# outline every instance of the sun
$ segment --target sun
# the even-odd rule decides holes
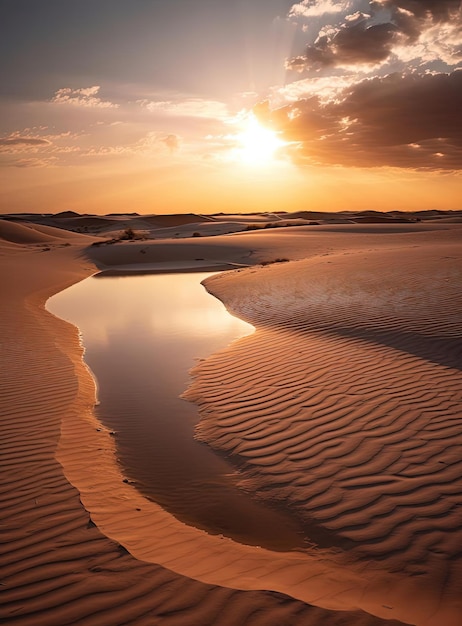
[[[250,165],[265,165],[274,161],[279,150],[288,144],[280,138],[277,132],[262,125],[253,114],[249,114],[242,122],[243,130],[234,136],[236,143],[235,155],[238,161]]]

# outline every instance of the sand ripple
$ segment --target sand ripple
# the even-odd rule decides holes
[[[462,266],[458,249],[448,246],[342,254],[213,277],[205,285],[231,309],[259,329],[195,368],[196,381],[186,396],[200,404],[202,418],[196,436],[243,464],[242,485],[264,499],[283,501],[304,521],[307,536],[318,546],[337,551],[340,558],[381,568],[385,573],[407,580],[394,602],[414,604],[412,612],[400,617],[416,624],[458,624],[462,622],[462,478],[461,278]]]

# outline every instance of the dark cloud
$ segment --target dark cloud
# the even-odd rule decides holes
[[[437,23],[461,20],[460,0],[376,0],[369,3],[370,14],[358,13],[343,18],[343,22],[325,33],[321,32],[314,43],[307,46],[304,54],[288,60],[287,68],[298,71],[338,66],[339,67],[352,66],[360,64],[373,65],[386,61],[397,45],[414,44],[425,30]],[[383,9],[387,10],[388,18],[384,17]]]
[[[270,121],[275,127],[283,129],[286,138],[298,146],[294,156],[301,162],[322,163],[367,167],[374,166],[389,166],[451,170],[462,169],[462,125],[459,120],[462,107],[462,69],[449,74],[408,75],[394,74],[384,77],[365,80],[345,90],[340,99],[322,104],[318,98],[312,98],[294,103],[273,112]]]
[[[307,47],[303,57],[297,57],[289,61],[287,68],[297,70],[308,68],[332,67],[338,65],[373,64],[384,61],[389,55],[394,44],[399,42],[402,37],[402,33],[396,25],[389,23],[368,26],[365,19],[351,26],[343,26],[333,37],[325,36],[319,37],[315,44]]]
[[[50,145],[50,141],[41,138],[21,137],[16,136],[12,137],[0,138],[0,146],[31,146]]]
[[[424,18],[429,17],[437,22],[448,21],[456,13],[460,10],[460,0],[379,0],[370,3],[372,7],[385,7],[393,10],[395,14],[399,9],[411,12],[415,16],[419,18]]]

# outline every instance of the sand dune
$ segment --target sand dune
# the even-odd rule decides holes
[[[212,219],[210,216],[184,213],[186,214],[166,215],[159,215],[143,216],[143,220],[150,222],[158,228],[172,227],[185,225],[193,223],[208,222]]]
[[[0,242],[4,243],[13,243],[23,245],[31,244],[58,243],[62,243],[68,241],[75,241],[80,236],[60,229],[47,226],[28,223],[23,224],[11,222],[4,220],[0,220]],[[80,237],[80,241],[85,241],[85,237]]]
[[[401,622],[426,626],[458,626],[462,621],[462,523],[461,343],[461,250],[458,224],[390,232],[380,224],[339,232],[296,227],[185,239],[118,243],[85,247],[97,239],[68,233],[64,240],[51,230],[2,220],[0,226],[4,242],[0,262],[2,356],[0,494],[2,527],[0,616],[7,624],[40,626],[137,624],[249,626],[376,626]],[[183,525],[122,481],[112,438],[93,418],[94,382],[84,365],[77,329],[43,310],[47,297],[101,268],[208,262],[248,265],[280,258],[296,259],[220,274],[207,281],[207,289],[225,302],[228,308],[253,324],[258,330],[200,363],[194,370],[194,382],[185,395],[200,404],[202,417],[196,436],[240,462],[243,487],[256,497],[279,502],[303,523],[310,544],[305,550],[281,553],[243,545]]]
[[[429,246],[423,248],[343,254],[291,264],[278,264],[257,272],[250,270],[217,276],[207,281],[207,288],[239,315],[259,328],[258,333],[240,340],[232,349],[212,357],[195,369],[196,382],[187,394],[204,408],[197,436],[245,462],[242,484],[265,498],[280,498],[302,517],[318,546],[346,549],[350,558],[372,560],[389,572],[400,572],[415,581],[415,589],[402,587],[403,602],[421,604],[408,618],[410,623],[459,623],[461,619],[462,558],[460,554],[462,510],[461,411],[462,317],[460,246]],[[444,607],[443,615],[428,617],[438,605]]]

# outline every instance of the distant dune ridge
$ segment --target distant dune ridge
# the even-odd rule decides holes
[[[0,466],[1,572],[0,621],[19,626],[107,625],[218,626],[376,626],[404,623],[422,626],[461,626],[462,617],[462,211],[326,213],[310,212],[239,215],[81,215],[67,210],[58,215],[10,214],[0,219],[1,342],[2,350]],[[116,461],[115,440],[94,418],[95,385],[84,361],[77,328],[45,311],[45,301],[53,294],[99,270],[122,272],[189,270],[229,268],[206,280],[205,287],[234,314],[250,322],[257,330],[197,364],[184,397],[198,404],[201,417],[195,436],[239,465],[241,486],[252,496],[276,504],[301,521],[307,548],[283,553],[246,545],[184,525],[127,484]]]

